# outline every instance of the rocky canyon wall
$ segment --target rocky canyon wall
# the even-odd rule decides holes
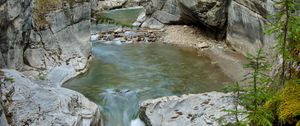
[[[89,56],[91,55],[91,46],[89,42],[90,36],[89,27],[90,29],[91,1],[79,0],[55,0],[51,1],[43,0],[7,0],[1,1],[0,16],[1,14],[0,22],[1,34],[0,42],[1,40],[0,49],[0,65],[4,68],[11,68],[21,70],[27,70],[28,68],[38,70],[49,70],[56,67],[64,65],[66,66],[70,66],[77,71],[83,70],[87,65]]]
[[[101,125],[99,107],[79,93],[61,87],[62,83],[67,80],[83,71],[87,68],[89,58],[91,57],[90,30],[91,1],[87,0],[0,0],[0,68],[5,68],[4,71],[5,76],[13,79],[13,82],[5,81],[1,86],[1,91],[4,97],[1,98],[8,109],[8,121],[10,125],[76,125],[80,126],[95,125]],[[2,114],[0,120],[4,120]],[[6,69],[16,69],[17,71]]]
[[[0,3],[0,27],[1,31],[0,36],[0,67],[4,67],[20,69],[22,68],[24,63],[23,58],[24,50],[25,46],[29,43],[29,39],[31,27],[32,18],[31,17],[31,0],[1,0]]]
[[[171,24],[185,24],[198,25],[200,29],[211,32],[217,39],[221,38],[225,38],[229,45],[231,45],[236,50],[242,53],[255,53],[259,48],[263,47],[268,52],[270,52],[270,47],[274,46],[274,37],[272,36],[265,35],[264,31],[267,26],[265,25],[268,21],[267,16],[274,12],[273,7],[273,0],[116,0],[112,1],[108,0],[100,0],[95,7],[96,13],[104,10],[108,10],[118,8],[123,8],[135,6],[142,6],[145,10],[145,17],[140,24],[141,27],[158,28],[162,28],[166,25]]]
[[[228,11],[228,19],[227,34],[226,39],[229,44],[233,47],[240,52],[244,53],[250,53],[255,54],[260,48],[264,48],[265,52],[270,56],[271,49],[274,45],[276,41],[272,35],[265,35],[265,29],[267,29],[266,23],[270,21],[266,17],[274,12],[273,7],[273,1],[269,0],[232,0],[229,6]]]

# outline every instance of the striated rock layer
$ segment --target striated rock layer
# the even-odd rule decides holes
[[[6,76],[10,78],[14,78],[14,83],[7,82],[2,90],[5,97],[12,89],[14,92],[11,97],[7,99],[3,99],[9,104],[9,110],[12,115],[12,125],[21,126],[28,125],[35,126],[39,126],[62,125],[69,126],[73,125],[80,126],[101,125],[100,114],[98,107],[95,103],[91,102],[86,98],[82,95],[74,91],[68,89],[62,88],[56,88],[52,86],[47,83],[35,82],[27,78],[21,73],[14,70],[4,70]]]

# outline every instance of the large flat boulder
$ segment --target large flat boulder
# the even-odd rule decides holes
[[[234,109],[233,99],[230,94],[221,93],[217,92],[208,92],[210,93],[197,94],[185,95],[180,97],[176,96],[165,97],[156,99],[147,100],[141,103],[140,114],[140,118],[145,122],[147,126],[209,126],[217,126],[221,125],[218,120],[222,119],[224,117],[223,123],[235,122],[234,118],[225,115],[229,114],[223,110],[230,110]],[[243,109],[240,105],[238,109]],[[240,116],[241,118],[245,116]]]

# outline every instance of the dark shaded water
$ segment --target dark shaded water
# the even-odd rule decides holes
[[[105,115],[107,120],[106,123],[107,126],[128,126],[131,120],[137,117],[138,103],[143,100],[151,98],[155,98],[163,96],[188,94],[193,93],[198,93],[217,90],[221,89],[225,84],[230,82],[232,80],[222,73],[218,66],[212,64],[209,58],[202,56],[198,56],[196,51],[177,48],[169,45],[151,44],[129,44],[117,45],[93,43],[93,50],[94,58],[91,64],[90,70],[85,74],[70,81],[65,84],[64,87],[75,90],[83,94],[91,100],[103,106]]]

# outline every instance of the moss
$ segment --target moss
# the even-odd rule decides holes
[[[284,89],[281,91],[279,95],[280,99],[280,104],[277,112],[279,121],[285,124],[285,123],[292,124],[296,124],[298,120],[299,122],[300,112],[300,85],[299,85],[294,81],[289,81],[286,85]]]

